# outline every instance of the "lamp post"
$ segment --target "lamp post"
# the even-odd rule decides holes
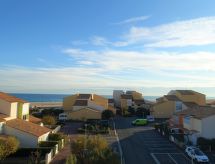
[[[85,134],[84,147],[84,153],[85,155],[87,150],[86,145],[87,133],[87,124],[85,124]]]

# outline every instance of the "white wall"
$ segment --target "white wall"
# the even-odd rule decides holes
[[[38,137],[37,137],[25,132],[12,128],[6,125],[4,127],[4,134],[11,135],[17,137],[17,138],[20,142],[20,147],[26,147],[33,148],[37,147],[38,143]]]
[[[48,136],[50,132],[47,133],[39,137],[38,139],[39,143],[41,141],[47,141],[48,140]]]
[[[11,110],[11,103],[8,102],[1,99],[0,100],[0,113],[6,114],[6,115],[10,116]]]
[[[0,122],[0,134],[4,133],[3,132],[3,130],[4,122]]]
[[[186,117],[184,117],[183,120],[183,127],[189,130],[191,130],[192,121],[192,117],[188,116]]]
[[[215,124],[215,115],[212,115],[212,116],[202,119],[202,137],[209,138],[215,138],[215,126],[214,128]]]
[[[26,115],[29,114],[29,105],[31,104],[27,103],[24,103],[22,109],[22,115]]]
[[[13,102],[12,104],[11,102],[11,109],[10,113],[11,111],[10,116],[16,118],[17,118],[18,110],[18,103],[17,102]]]
[[[127,101],[127,106],[132,106],[132,101],[133,100],[129,99]]]
[[[114,89],[113,94],[114,103],[116,107],[120,107],[121,105],[120,98],[121,100],[121,95],[125,93],[124,92],[123,90],[115,90]]]
[[[201,135],[202,131],[202,120],[196,119],[197,118],[192,118],[192,129],[198,131]]]

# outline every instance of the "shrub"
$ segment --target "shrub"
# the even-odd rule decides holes
[[[40,164],[42,160],[41,153],[40,151],[36,150],[35,152],[31,152],[31,154],[29,158],[29,163],[32,164]]]
[[[39,144],[40,147],[53,147],[57,144],[59,143],[56,141],[41,141]]]
[[[67,157],[66,162],[66,164],[77,164],[77,159],[75,155],[71,154]]]
[[[157,130],[160,128],[161,124],[157,123],[155,125],[154,123],[154,128]]]
[[[103,163],[104,164],[110,164],[108,163],[115,164],[119,164],[119,161],[117,155],[113,153],[111,149],[108,146],[107,141],[99,136],[95,136],[93,137],[86,138],[84,137],[78,137],[71,145],[72,152],[73,152],[77,159],[77,163],[99,164]]]
[[[85,133],[85,129],[81,128],[78,128],[77,132],[78,130],[78,133]]]
[[[132,116],[131,115],[130,112],[129,112],[126,110],[125,109],[123,116],[128,117]]]
[[[11,154],[15,153],[17,150],[19,146],[19,141],[14,137],[10,136],[8,137],[0,137],[0,160],[4,159],[5,158]]]
[[[200,136],[197,140],[197,145],[199,145],[200,146],[202,150],[208,150],[209,148],[212,144],[212,140],[201,137]]]
[[[42,119],[43,124],[46,125],[55,125],[56,123],[55,117],[51,116],[44,116]]]
[[[133,107],[129,106],[128,111],[131,115],[134,115],[135,113],[135,111]]]
[[[102,119],[106,119],[107,120],[113,117],[114,116],[113,111],[109,110],[104,110],[102,113]]]
[[[51,133],[50,135],[49,133],[48,140],[51,141],[58,141],[63,139],[66,137],[62,134],[60,133]]]

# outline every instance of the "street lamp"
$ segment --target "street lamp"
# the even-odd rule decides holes
[[[85,134],[84,147],[84,153],[85,155],[87,150],[86,145],[87,133],[87,124],[85,124]]]

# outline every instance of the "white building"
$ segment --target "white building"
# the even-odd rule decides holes
[[[124,93],[124,91],[122,90],[114,90],[113,93],[114,105],[119,108],[121,107],[121,101],[120,103],[121,97],[121,95],[125,94]]]
[[[215,127],[214,129],[215,121],[215,108],[204,106],[200,106],[192,109],[187,109],[182,111],[175,114],[175,118],[176,117],[178,118],[174,120],[178,120],[178,125],[182,125],[181,126],[184,130],[185,133],[188,134],[189,139],[195,146],[198,137],[203,137],[208,139],[212,139],[215,138]]]
[[[37,147],[39,142],[42,141],[46,141],[49,133],[51,132],[51,129],[45,128],[47,127],[40,126],[40,119],[34,117],[29,115],[29,103],[23,100],[10,95],[2,92],[0,92],[0,134],[7,135],[11,135],[16,137],[20,142],[20,146],[23,147]]]

